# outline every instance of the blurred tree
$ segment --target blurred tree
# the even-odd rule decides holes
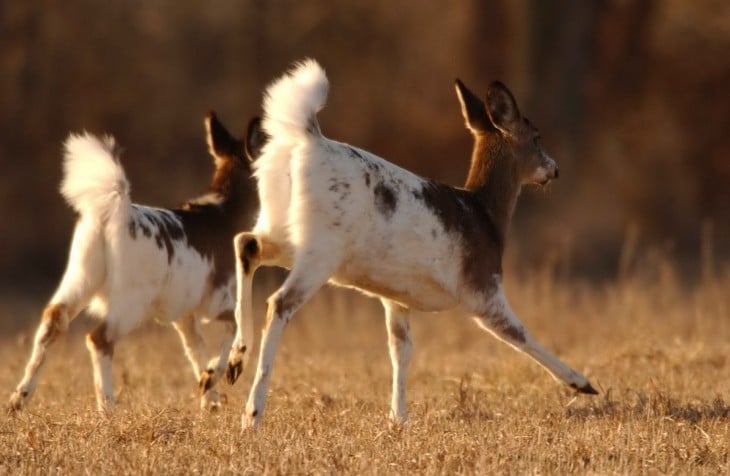
[[[454,77],[460,77],[482,95],[492,79],[502,79],[512,88],[524,113],[541,128],[546,147],[561,165],[561,179],[545,194],[525,193],[515,223],[511,248],[519,265],[535,266],[556,253],[578,273],[598,277],[613,276],[627,228],[634,227],[638,249],[671,242],[676,256],[688,263],[688,271],[697,271],[701,223],[713,223],[717,259],[730,257],[730,224],[726,217],[730,201],[730,165],[727,142],[730,71],[730,3],[723,0],[687,1],[469,0],[453,3],[407,1],[296,2],[291,0],[118,2],[10,0],[0,3],[0,198],[4,205],[0,252],[3,285],[47,292],[61,274],[74,218],[57,193],[60,176],[60,145],[69,131],[113,132],[125,149],[123,160],[137,201],[170,205],[202,190],[211,168],[203,143],[202,116],[213,106],[232,129],[242,131],[249,117],[260,110],[261,90],[293,61],[310,55],[321,61],[333,81],[329,103],[320,120],[328,136],[362,146],[412,170],[456,185],[464,181],[471,145],[452,90]]]

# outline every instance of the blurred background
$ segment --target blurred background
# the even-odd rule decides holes
[[[652,268],[651,262],[670,262],[680,280],[692,283],[721,270],[730,254],[730,3],[725,0],[600,1],[472,0],[445,2],[352,0],[347,2],[275,0],[265,1],[37,1],[7,0],[0,3],[0,199],[2,214],[0,241],[0,299],[48,298],[63,272],[75,216],[57,193],[61,175],[61,143],[71,130],[113,134],[124,149],[122,158],[136,202],[170,207],[205,190],[212,168],[204,143],[203,116],[212,107],[231,131],[242,134],[250,117],[259,113],[262,89],[298,59],[314,56],[326,69],[331,82],[329,102],[319,118],[326,136],[363,147],[411,170],[457,186],[465,180],[471,146],[452,87],[457,76],[482,97],[490,81],[500,79],[512,89],[524,114],[541,129],[544,147],[558,162],[562,177],[546,189],[524,191],[510,232],[508,263],[517,273],[544,268],[562,277],[599,283],[620,278],[622,273]]]

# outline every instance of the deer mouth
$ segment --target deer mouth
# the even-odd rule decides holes
[[[558,178],[558,170],[556,167],[555,170],[551,172],[545,173],[544,178],[533,180],[532,184],[538,185],[542,187],[547,185],[550,181]]]

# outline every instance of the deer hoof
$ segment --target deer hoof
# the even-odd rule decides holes
[[[599,394],[599,392],[593,388],[591,384],[588,381],[586,384],[580,387],[579,387],[575,384],[571,384],[571,387],[575,389],[579,393],[595,395]]]
[[[236,382],[238,378],[241,374],[243,370],[243,365],[242,361],[234,362],[229,361],[226,375],[228,383],[232,385]]]
[[[201,372],[201,377],[199,383],[199,392],[201,396],[207,392],[213,387],[214,383],[214,371],[210,369]]]
[[[7,411],[8,415],[14,415],[15,413],[20,411],[23,407],[27,396],[27,392],[19,392],[15,391],[11,396],[9,400]]]

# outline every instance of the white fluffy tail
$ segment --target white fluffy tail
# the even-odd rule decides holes
[[[64,176],[61,186],[61,193],[70,205],[84,218],[92,218],[103,224],[119,211],[129,209],[131,202],[129,194],[130,186],[119,161],[114,139],[110,136],[105,136],[102,141],[89,133],[71,134],[64,144]]]
[[[275,141],[301,138],[308,134],[318,136],[322,135],[315,115],[325,105],[329,86],[328,80],[322,67],[313,59],[307,59],[301,62],[296,63],[292,69],[268,87],[265,94],[263,128]]]

